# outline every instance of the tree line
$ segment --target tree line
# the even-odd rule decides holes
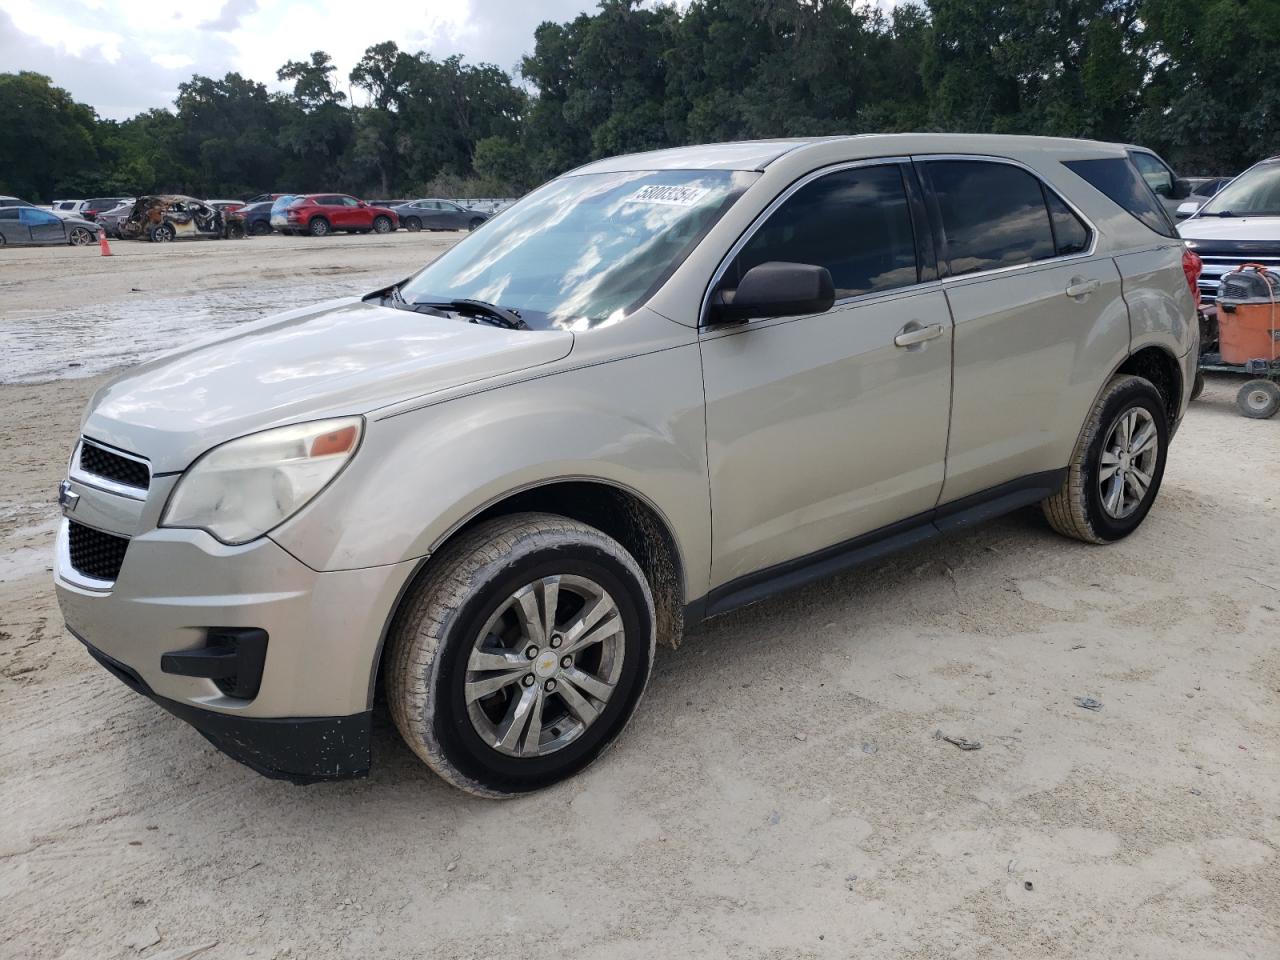
[[[39,199],[168,191],[233,198],[270,190],[342,190],[361,196],[500,195],[518,192],[594,157],[674,145],[747,138],[913,130],[1024,133],[1138,142],[1157,148],[1183,173],[1232,174],[1276,148],[1280,124],[1280,4],[1275,0],[926,0],[900,4],[888,12],[849,0],[692,0],[685,6],[640,6],[640,0],[602,0],[597,10],[566,23],[543,22],[515,77],[495,66],[408,52],[389,41],[371,46],[344,82],[327,53],[280,66],[281,93],[233,72],[219,79],[197,75],[180,85],[173,109],[152,109],[120,122],[105,119],[36,72],[0,74],[0,192]]]

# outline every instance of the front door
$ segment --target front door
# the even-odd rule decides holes
[[[66,242],[67,238],[64,221],[52,213],[28,207],[19,208],[22,222],[27,226],[30,231],[31,243],[51,244]]]
[[[748,268],[771,260],[825,265],[832,274],[838,301],[828,313],[703,328],[702,341],[713,526],[712,588],[932,510],[943,485],[951,384],[951,322],[943,292],[934,280],[931,248],[924,240],[916,181],[909,165],[881,162],[851,166],[818,176],[797,187],[746,242],[730,264],[719,286],[732,289]]]

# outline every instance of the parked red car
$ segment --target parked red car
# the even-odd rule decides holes
[[[298,197],[287,209],[288,226],[284,232],[299,234],[308,233],[313,236],[325,236],[335,231],[388,233],[397,229],[399,225],[398,217],[393,210],[383,207],[373,206],[347,195],[329,194],[312,194]]]

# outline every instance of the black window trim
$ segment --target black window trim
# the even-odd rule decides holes
[[[939,284],[940,261],[935,257],[930,224],[921,218],[924,213],[919,181],[915,177],[910,156],[894,155],[840,162],[810,171],[789,184],[757,215],[729,249],[712,274],[703,296],[699,316],[699,329],[707,329],[711,297],[736,257],[775,211],[802,188],[823,177],[851,169],[879,166],[896,166],[902,180],[913,230],[917,260],[917,283],[857,295],[836,300],[828,314],[848,305],[908,294],[915,294]],[[780,319],[790,321],[797,317],[752,319],[737,330],[763,323],[772,323]]]
[[[1096,254],[1099,232],[1095,224],[1080,208],[1046,180],[1040,172],[1025,163],[1011,158],[979,154],[914,154],[909,158],[918,171],[926,192],[926,203],[933,226],[935,241],[938,251],[937,263],[942,284],[949,285],[1029,269],[1038,269],[1046,266],[1092,257]],[[1050,192],[1065,204],[1080,220],[1089,232],[1089,244],[1086,250],[1072,254],[1056,255],[1057,243],[1046,198],[1045,207],[1054,241],[1055,256],[1007,266],[963,273],[956,275],[951,274],[945,234],[936,198],[928,175],[927,164],[931,161],[967,161],[996,163],[1016,167],[1028,173],[1040,184],[1042,192]]]

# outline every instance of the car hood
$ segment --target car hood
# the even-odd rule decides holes
[[[83,435],[150,458],[154,474],[182,470],[207,449],[226,440],[279,425],[334,416],[368,413],[383,406],[553,362],[568,355],[575,339],[568,331],[518,331],[385,307],[355,299],[343,299],[285,313],[235,328],[232,332],[168,354],[137,367],[101,388],[93,397],[82,424]]]
[[[1178,229],[1184,239],[1233,242],[1246,241],[1272,241],[1280,244],[1280,217],[1236,217],[1224,218],[1209,216],[1191,218],[1180,223]]]

